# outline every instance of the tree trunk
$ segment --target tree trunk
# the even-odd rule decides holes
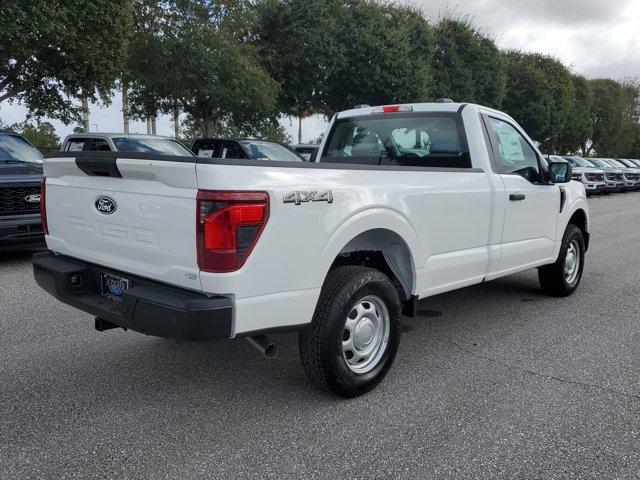
[[[179,108],[177,103],[175,103],[173,109],[173,116],[174,132],[174,136],[177,140],[178,139],[180,135],[179,113]]]
[[[303,117],[304,116],[300,115],[298,117],[298,144],[301,144],[302,142],[302,123]]]
[[[146,126],[147,134],[150,135],[152,134],[152,129],[151,120],[152,119],[148,118],[146,120]]]
[[[87,97],[82,97],[82,121],[85,132],[89,132],[90,130],[89,106]]]
[[[129,106],[128,103],[128,82],[122,81],[121,87],[122,89],[122,102],[123,124],[123,130],[125,134],[130,134],[128,111]]]
[[[156,117],[153,117],[151,120],[152,134],[155,135],[157,134],[156,123]]]

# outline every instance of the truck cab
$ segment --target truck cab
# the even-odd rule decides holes
[[[42,161],[43,155],[23,137],[12,131],[0,130],[0,251],[42,247],[44,243],[44,234],[40,219],[41,182],[43,178]]]

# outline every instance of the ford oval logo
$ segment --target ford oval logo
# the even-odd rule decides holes
[[[115,296],[121,296],[123,292],[123,289],[119,286],[115,284],[108,284],[106,288],[108,292],[109,293]]]
[[[108,197],[98,197],[95,202],[95,206],[98,212],[103,213],[101,214],[109,215],[113,214],[116,210],[117,206],[114,200]]]
[[[41,199],[41,195],[39,194],[32,194],[25,197],[24,196],[24,200],[28,203],[39,203]]]

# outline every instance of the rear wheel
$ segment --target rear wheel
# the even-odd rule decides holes
[[[394,360],[400,340],[401,307],[398,293],[390,279],[377,270],[355,266],[339,267],[330,272],[323,286],[311,326],[299,334],[300,358],[306,373],[316,385],[345,397],[354,397],[364,394],[376,386],[386,375]]]
[[[567,296],[573,293],[578,286],[580,282],[583,270],[585,254],[585,246],[583,234],[579,227],[569,223],[565,232],[558,258],[555,263],[538,268],[539,279],[542,290],[546,293],[553,296]]]

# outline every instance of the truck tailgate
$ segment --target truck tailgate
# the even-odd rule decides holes
[[[201,290],[196,250],[196,207],[197,185],[195,163],[179,161],[149,160],[130,158],[97,157],[93,159],[89,157],[63,157],[50,158],[45,161],[47,222],[49,227],[47,242],[50,250],[96,264],[196,290]]]

